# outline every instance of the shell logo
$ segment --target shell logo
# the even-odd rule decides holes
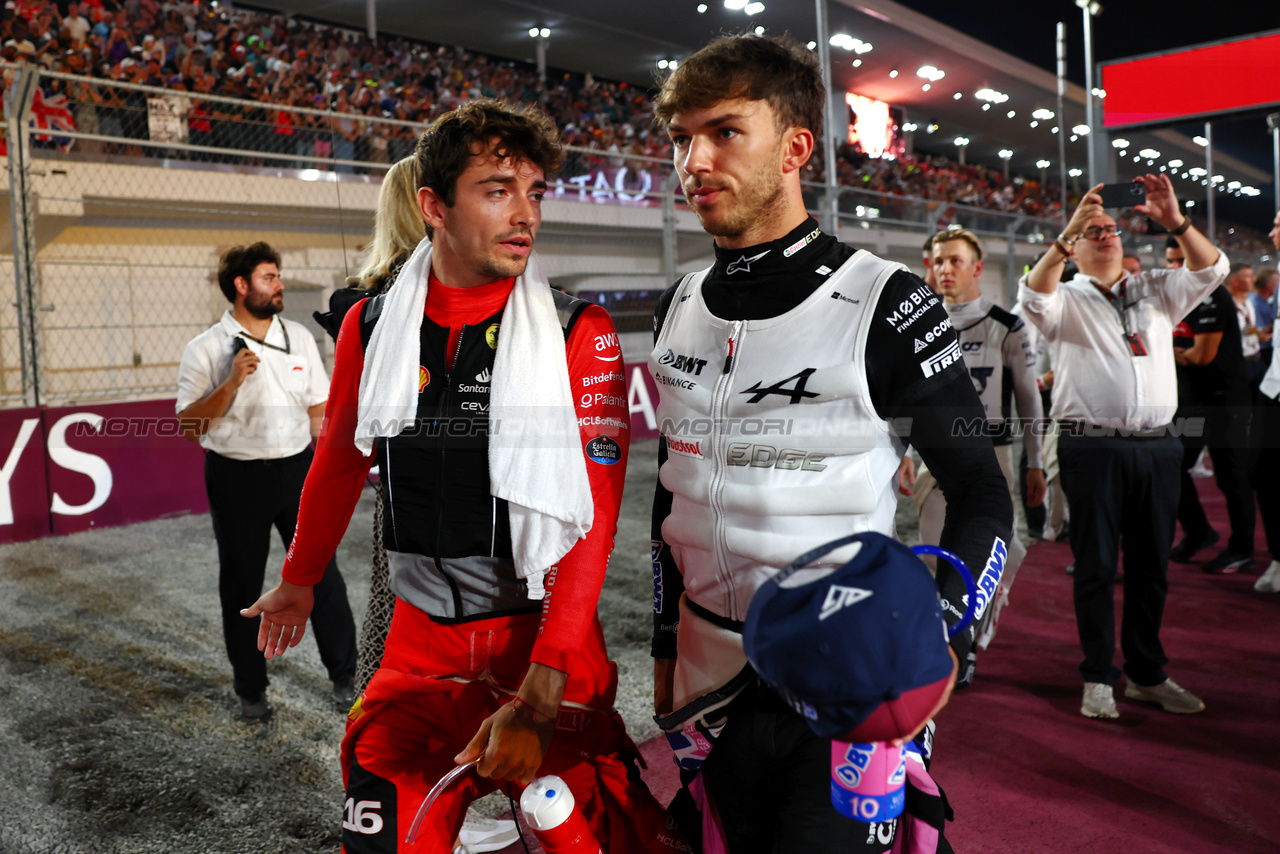
[[[421,393],[426,386],[430,383],[430,374],[427,368],[420,366],[419,368],[418,381],[418,392]]]

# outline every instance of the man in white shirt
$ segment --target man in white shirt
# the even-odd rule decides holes
[[[261,595],[273,525],[287,547],[292,541],[302,486],[311,461],[311,441],[319,432],[330,385],[314,338],[305,327],[277,316],[283,309],[283,285],[279,273],[280,256],[265,242],[229,249],[220,260],[218,285],[232,305],[217,323],[187,344],[180,364],[176,408],[185,436],[197,440],[206,451],[205,477],[220,565],[219,586],[225,643],[234,674],[233,688],[241,703],[240,720],[261,723],[272,714],[264,693],[268,683],[265,660],[257,648],[258,620],[247,620],[239,614]],[[337,699],[345,711],[354,699],[353,680],[356,662],[355,629],[344,582],[334,560],[330,560],[321,583],[316,586],[312,626]]]
[[[1172,329],[1224,279],[1228,261],[1182,214],[1168,177],[1149,174],[1140,178],[1146,189],[1146,204],[1134,206],[1175,236],[1185,256],[1185,267],[1127,275],[1122,268],[1123,249],[1115,220],[1103,208],[1098,185],[1086,194],[1061,235],[1020,283],[1020,298],[1028,318],[1047,337],[1056,369],[1051,417],[1060,422],[1059,458],[1071,516],[1074,603],[1084,658],[1079,669],[1085,682],[1081,711],[1086,717],[1117,718],[1113,687],[1122,673],[1115,668],[1114,591],[1121,539],[1124,543],[1124,607],[1120,637],[1125,658],[1126,697],[1160,704],[1167,711],[1186,714],[1203,711],[1204,703],[1168,678],[1163,666],[1168,662],[1159,638],[1180,485],[1182,446],[1171,426],[1177,403]],[[1081,271],[1072,280],[1058,284],[1066,259],[1073,258]]]

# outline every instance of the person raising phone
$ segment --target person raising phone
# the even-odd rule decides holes
[[[1147,174],[1137,179],[1146,187],[1146,203],[1133,206],[1171,232],[1185,255],[1184,267],[1127,275],[1123,269],[1121,235],[1096,186],[1085,195],[1062,234],[1019,284],[1019,297],[1028,318],[1046,337],[1056,369],[1051,416],[1060,423],[1059,460],[1071,518],[1070,537],[1075,560],[1073,583],[1077,626],[1085,657],[1079,668],[1085,683],[1081,713],[1092,718],[1118,718],[1113,691],[1121,673],[1112,664],[1115,648],[1113,595],[1122,536],[1124,544],[1124,609],[1121,630],[1128,698],[1158,703],[1167,711],[1186,714],[1202,711],[1205,704],[1167,677],[1165,656],[1159,637],[1178,500],[1182,445],[1169,429],[1177,404],[1172,328],[1224,280],[1228,270],[1228,259],[1182,214],[1168,176]],[[1075,260],[1080,272],[1069,281],[1058,283],[1067,258]]]

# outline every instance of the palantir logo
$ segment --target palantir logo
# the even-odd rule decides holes
[[[863,589],[832,584],[829,588],[819,616],[820,621],[824,620],[843,609],[872,596],[874,592]]]

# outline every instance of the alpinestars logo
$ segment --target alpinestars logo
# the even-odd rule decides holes
[[[476,382],[481,383],[488,383],[491,379],[491,371],[486,367],[475,377]]]
[[[927,346],[924,342],[917,338],[914,342],[914,353],[918,353],[927,347]]]
[[[809,368],[767,387],[761,387],[761,382],[757,382],[751,387],[739,393],[744,394],[754,394],[747,403],[760,403],[766,396],[775,394],[789,398],[789,404],[798,404],[802,399],[819,397],[819,393],[806,391],[806,383],[810,376],[815,373],[817,369]],[[794,387],[786,386],[794,381]]]
[[[676,354],[669,348],[664,355],[660,357],[659,364],[697,376],[699,375],[707,363],[706,359],[698,359],[688,355]]]
[[[772,250],[767,250],[749,258],[745,254],[738,260],[730,263],[726,270],[726,274],[732,275],[738,272],[750,272],[751,264],[767,255]]]
[[[837,612],[872,596],[873,592],[865,589],[841,586],[832,584],[828,589],[827,594],[819,615],[819,621],[823,621]]]

